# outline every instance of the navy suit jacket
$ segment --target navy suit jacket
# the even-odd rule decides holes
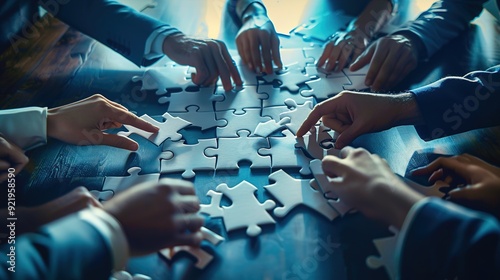
[[[8,271],[10,264],[8,263],[11,244],[3,244],[0,250],[0,279],[20,279],[24,280],[33,279],[39,280],[44,279],[70,279],[74,280],[103,279],[109,279],[112,269],[112,257],[110,249],[103,237],[92,225],[81,219],[75,214],[45,226],[35,233],[31,233],[15,237],[15,272]]]
[[[163,26],[168,25],[151,17],[140,13],[129,7],[112,0],[62,0],[44,1],[22,0],[4,0],[0,9],[0,46],[4,49],[10,45],[15,44],[28,37],[30,28],[36,28],[34,18],[36,18],[39,3],[49,12],[64,22],[106,45],[138,65],[144,64],[145,45],[146,41],[153,31]]]

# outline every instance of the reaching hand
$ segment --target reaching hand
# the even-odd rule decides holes
[[[354,149],[350,147],[346,147],[340,151],[340,158],[333,156],[326,156],[323,160],[323,169],[326,175],[337,179],[331,182],[334,190],[341,200],[358,210],[368,217],[376,219],[400,228],[408,212],[417,201],[423,198],[423,196],[410,189],[393,173],[385,161],[378,156],[374,155],[363,149]]]
[[[258,73],[260,73],[263,69],[268,75],[273,73],[272,61],[281,69],[283,66],[280,55],[279,40],[273,24],[267,16],[263,15],[248,16],[236,36],[237,47],[242,60],[249,68]]]
[[[354,61],[365,50],[371,40],[362,32],[356,29],[348,32],[337,32],[325,46],[324,50],[321,56],[318,60],[317,67],[323,67],[326,62],[325,70],[329,72],[334,70],[339,73],[343,68],[347,66],[350,61]]]
[[[28,163],[29,159],[28,158],[21,149],[14,144],[10,143],[7,139],[3,138],[0,133],[0,183],[1,183],[7,180],[9,172],[8,173],[9,168],[14,168],[15,170],[14,174],[17,175],[24,167]]]
[[[371,87],[373,91],[387,90],[395,86],[413,70],[417,67],[418,61],[418,57],[416,51],[411,42],[408,38],[402,35],[392,35],[381,38],[374,43],[362,54],[354,61],[350,67],[350,71],[356,71],[360,69],[371,62],[365,81],[366,85]]]
[[[449,192],[450,200],[472,208],[485,211],[491,213],[497,217],[500,217],[500,169],[470,155],[463,155],[448,158],[444,157],[439,158],[426,166],[413,171],[414,175],[430,175],[429,182],[445,181],[452,186],[456,186],[460,184],[465,184],[465,187],[455,189]]]
[[[164,248],[180,245],[198,246],[202,239],[200,229],[205,219],[196,214],[199,209],[199,202],[195,194],[193,186],[190,182],[171,179],[161,179],[159,183],[144,183],[129,189],[118,195],[104,204],[104,209],[118,220],[123,228],[129,244],[132,255],[141,255],[151,253]]]
[[[207,86],[215,84],[219,76],[220,76],[225,91],[233,89],[231,78],[238,87],[243,84],[239,73],[228,51],[226,46],[222,41],[214,40],[203,40],[190,38],[182,34],[167,36],[163,44],[163,50],[166,55],[178,64],[193,66],[197,72],[192,74],[192,81],[198,85]]]
[[[107,99],[101,95],[93,95],[93,96],[76,102],[48,110],[47,127],[47,134],[50,136],[68,143],[80,145],[107,145],[130,150],[138,150],[138,144],[129,138],[120,135],[108,134],[102,131],[108,129],[121,127],[124,123],[152,133],[159,131],[157,127],[143,120],[131,113],[123,106]]]
[[[301,137],[315,125],[317,121],[321,118],[324,124],[339,133],[335,146],[338,149],[342,148],[350,143],[359,136],[365,133],[381,131],[396,125],[404,124],[419,118],[418,108],[411,93],[396,95],[381,95],[343,91],[334,97],[316,105],[312,111],[297,132],[297,136]]]

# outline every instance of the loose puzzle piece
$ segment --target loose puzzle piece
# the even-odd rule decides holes
[[[204,130],[215,127],[222,127],[227,125],[227,120],[222,119],[218,120],[215,117],[215,112],[205,112],[199,111],[198,112],[199,108],[196,104],[191,106],[187,107],[188,112],[171,112],[171,115],[175,117],[179,117],[189,122],[194,126],[199,127]]]
[[[262,107],[266,107],[281,106],[283,105],[283,101],[287,99],[293,99],[298,104],[303,104],[308,101],[312,102],[314,101],[312,97],[305,97],[300,94],[294,94],[286,90],[281,90],[278,86],[278,89],[271,84],[258,84],[258,94],[261,96],[258,98],[262,99]]]
[[[132,82],[142,81],[142,85],[141,90],[156,90],[156,95],[161,95],[167,93],[169,89],[181,89],[183,90],[189,86],[195,86],[190,80],[186,79],[186,71],[185,67],[175,66],[173,64],[169,64],[165,67],[161,67],[149,68],[145,70],[142,76],[136,76],[132,77]]]
[[[171,152],[174,157],[161,160],[160,171],[162,173],[168,173],[183,172],[182,177],[186,179],[193,178],[196,170],[209,170],[207,171],[215,170],[216,162],[216,158],[204,156],[204,150],[210,147],[215,148],[217,147],[217,143],[216,139],[200,139],[197,144],[189,145],[182,141],[176,142],[166,141],[163,146],[163,150]]]
[[[222,197],[223,194],[212,190],[207,191],[207,196],[211,197],[211,203],[209,204],[201,204],[200,207],[199,213],[204,213],[208,215],[213,218],[219,217],[223,217],[223,210],[220,205]]]
[[[102,190],[105,191],[111,191],[115,194],[125,190],[133,186],[146,182],[158,182],[160,174],[158,173],[139,175],[141,168],[139,167],[132,167],[126,171],[131,175],[127,176],[108,176],[105,178]]]
[[[283,133],[286,137],[269,137],[270,148],[262,148],[258,150],[259,154],[264,155],[269,155],[271,158],[272,168],[292,168],[299,167],[301,168],[299,172],[302,175],[307,175],[311,174],[309,167],[309,163],[310,159],[305,155],[301,149],[294,148],[294,144],[296,143],[295,136],[289,131],[284,131]]]
[[[285,88],[292,92],[296,92],[300,89],[298,85],[306,82],[310,80],[310,77],[302,73],[300,68],[296,67],[289,66],[284,69],[275,72],[271,75],[265,75],[261,78],[266,82],[271,83],[276,80],[280,82],[282,86],[281,87]]]
[[[165,120],[165,122],[159,122],[155,120],[146,114],[141,116],[140,118],[146,121],[159,127],[159,131],[156,133],[150,133],[132,126],[128,125],[123,125],[128,129],[128,133],[123,131],[117,133],[120,135],[129,136],[133,133],[137,134],[147,139],[153,143],[158,146],[163,142],[168,139],[172,139],[173,141],[177,141],[181,139],[182,135],[178,131],[187,126],[191,125],[191,123],[180,118],[171,116],[169,113],[165,112],[162,116]]]
[[[256,86],[246,86],[241,89],[237,89],[225,92],[222,87],[218,88],[215,96],[218,96],[219,100],[215,103],[215,107],[216,111],[223,111],[234,110],[234,114],[245,114],[245,109],[252,108],[261,108],[261,100],[259,99],[260,95],[257,93]]]
[[[207,148],[205,151],[205,155],[209,157],[217,157],[216,170],[233,169],[239,169],[238,163],[242,160],[252,161],[251,168],[270,168],[271,164],[271,159],[267,156],[261,156],[257,151],[261,148],[269,148],[269,144],[266,138],[258,137],[249,137],[250,132],[245,130],[238,131],[239,138],[218,138],[218,145],[217,149],[211,148]]]
[[[160,251],[160,253],[169,260],[172,260],[176,253],[182,251],[186,252],[193,256],[197,259],[195,266],[199,269],[203,269],[213,260],[213,256],[211,255],[200,247],[181,246],[177,246],[172,248],[167,248]],[[207,240],[209,242],[213,245],[217,245],[225,240],[222,236],[220,236],[206,228],[202,226],[201,231],[203,236],[203,240]]]
[[[100,202],[107,201],[109,200],[114,196],[114,192],[111,190],[105,190],[101,191],[97,190],[91,190],[90,193],[94,198]]]
[[[327,155],[334,155],[338,157],[340,150],[333,148],[333,144],[335,143],[337,137],[334,131],[326,129],[324,126],[320,125],[321,126],[314,126],[311,132],[306,133],[303,137],[297,137],[295,147],[303,149],[308,156],[313,159],[321,159]]]
[[[313,107],[313,103],[309,101],[299,106],[293,99],[286,99],[285,102],[286,105],[291,108],[288,112],[284,112],[280,114],[280,118],[288,117],[292,120],[286,125],[291,132],[295,135],[302,124],[308,116],[311,111]]]
[[[369,268],[373,269],[377,269],[383,266],[388,274],[390,279],[396,279],[396,274],[397,262],[395,252],[396,254],[396,249],[398,237],[399,232],[395,229],[391,227],[390,230],[396,235],[392,236],[373,240],[373,244],[374,243],[381,257],[373,256],[369,256],[366,260],[366,264]]]
[[[261,109],[245,109],[244,114],[235,114],[235,111],[220,111],[215,113],[217,120],[227,120],[227,125],[223,127],[217,127],[216,134],[218,138],[231,138],[238,137],[238,130],[244,130],[253,131],[258,124],[270,120],[270,117],[261,117]]]
[[[320,191],[315,190],[310,186],[309,179],[304,180],[296,179],[292,177],[282,170],[279,170],[269,175],[269,180],[276,182],[272,184],[263,187],[280,201],[285,206],[281,207],[276,207],[273,211],[274,214],[279,217],[283,217],[286,215],[295,207],[302,204],[316,211],[324,216],[331,221],[340,215],[328,204],[327,200]]]
[[[314,96],[318,101],[326,99],[335,95],[339,93],[344,90],[344,85],[351,83],[349,79],[345,76],[331,76],[318,72],[317,75],[320,79],[312,80],[305,83],[312,89],[310,90],[304,90],[299,93],[306,97]]]
[[[259,123],[255,129],[254,131],[254,135],[264,137],[266,137],[270,135],[276,131],[281,129],[285,127],[285,125],[289,123],[292,120],[288,117],[286,117],[277,122],[272,119],[268,121]]]
[[[216,88],[212,86],[210,87],[195,87],[199,90],[193,92],[189,91],[186,91],[171,93],[170,96],[164,96],[158,99],[158,103],[163,104],[168,103],[168,112],[187,112],[187,108],[194,105],[198,107],[198,112],[214,112],[213,102],[218,101],[222,101],[224,98],[224,96],[216,95],[214,93]]]
[[[241,228],[246,228],[246,234],[250,236],[256,236],[260,234],[262,230],[260,225],[267,224],[275,224],[274,220],[267,211],[275,207],[275,202],[271,200],[267,200],[263,203],[259,202],[254,194],[257,189],[254,185],[246,181],[243,181],[231,189],[227,184],[221,184],[217,186],[216,190],[229,198],[233,203],[229,206],[221,206],[214,204],[220,201],[219,196],[214,196],[213,191],[208,193],[212,195],[212,201],[209,207],[205,207],[201,206],[200,212],[211,215],[211,213],[215,213],[217,215],[211,217],[218,217],[222,216],[226,230],[230,231]]]
[[[353,209],[353,208],[348,205],[344,203],[339,199],[337,194],[335,193],[334,188],[331,181],[324,173],[321,164],[321,160],[317,159],[310,162],[310,167],[311,171],[321,190],[326,198],[334,199],[336,200],[331,201],[330,205],[336,209],[341,215],[344,215]],[[336,179],[331,179],[334,180]]]

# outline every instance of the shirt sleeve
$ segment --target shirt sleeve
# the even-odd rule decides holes
[[[47,108],[33,107],[27,107],[25,108],[12,109],[4,110],[0,110],[0,133],[4,135],[9,141],[11,141],[23,150],[29,150],[40,146],[46,144],[47,140]]]
[[[398,279],[500,279],[500,224],[494,217],[484,213],[471,210],[452,203],[435,198],[426,198],[413,206],[405,220],[397,241],[396,256],[399,262],[397,273]]]

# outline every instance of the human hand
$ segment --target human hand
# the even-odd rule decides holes
[[[424,167],[413,171],[413,175],[431,175],[428,181],[433,182],[446,181],[449,185],[457,187],[460,183],[467,186],[454,189],[449,193],[449,199],[455,202],[471,208],[488,212],[500,218],[500,177],[499,168],[488,164],[479,159],[469,155],[463,155],[452,157],[441,157]]]
[[[196,214],[200,207],[192,183],[185,181],[170,179],[161,179],[159,183],[147,182],[131,188],[119,194],[104,204],[104,210],[113,216],[120,222],[128,241],[132,255],[141,255],[151,253],[167,247],[182,245],[198,246],[202,239],[200,229],[205,219]]]
[[[376,155],[370,153],[364,149],[354,149],[350,147],[346,147],[340,151],[340,157],[332,156],[325,156],[323,160],[323,169],[326,175],[337,179],[331,181],[333,189],[341,200],[370,218],[376,219],[388,224],[401,228],[407,214],[413,205],[418,201],[424,197],[414,191],[404,184],[391,170],[386,161]]]
[[[221,41],[209,39],[205,40],[190,38],[182,34],[176,34],[167,37],[164,41],[163,46],[163,50],[166,55],[178,64],[191,66],[196,69],[196,73],[192,73],[191,77],[193,82],[198,85],[207,86],[215,84],[219,76],[220,76],[225,91],[233,89],[231,78],[237,86],[242,86],[242,81],[240,75],[229,53],[225,44]]]
[[[280,44],[279,39],[272,22],[266,15],[255,15],[244,18],[245,20],[236,37],[236,42],[239,54],[243,62],[252,70],[258,73],[264,70],[266,74],[273,74],[273,61],[281,69],[283,66],[280,55]]]
[[[125,124],[131,125],[143,130],[154,133],[158,131],[157,127],[143,120],[131,113],[123,106],[107,99],[101,95],[97,94],[88,98],[69,104],[54,108],[48,110],[47,125],[47,134],[52,137],[68,143],[79,145],[107,145],[130,150],[138,150],[138,144],[131,139],[123,136],[112,134],[108,134],[101,131],[112,128],[118,128]]]
[[[358,29],[356,29],[346,32],[336,32],[325,46],[324,50],[317,63],[317,67],[323,67],[326,62],[325,70],[328,72],[335,70],[335,72],[339,72],[347,66],[349,62],[357,59],[366,48],[370,41],[369,37]]]
[[[14,174],[18,174],[24,167],[29,161],[28,157],[25,155],[23,150],[22,150],[14,144],[9,142],[7,139],[3,138],[0,133],[0,183],[1,183],[7,180],[9,172],[8,173],[9,168],[14,168],[15,170]]]
[[[420,114],[415,100],[411,93],[395,95],[385,95],[353,92],[351,91],[343,91],[337,95],[316,105],[297,132],[297,137],[301,137],[315,125],[321,117],[323,124],[331,128],[339,134],[335,144],[335,148],[339,149],[344,147],[350,143],[359,136],[365,133],[381,131],[397,125],[418,123],[420,119]]]
[[[60,197],[41,205],[33,207],[22,207],[18,209],[18,213],[22,218],[18,218],[19,224],[19,228],[18,226],[19,233],[30,232],[37,230],[41,226],[73,213],[74,213],[91,206],[98,207],[103,207],[90,193],[85,187],[79,187]]]
[[[365,79],[365,85],[370,86],[373,91],[387,90],[395,86],[413,70],[417,67],[418,61],[418,54],[410,39],[402,35],[390,35],[379,39],[364,51],[350,66],[350,71],[356,71],[360,69],[371,62],[371,64]]]

